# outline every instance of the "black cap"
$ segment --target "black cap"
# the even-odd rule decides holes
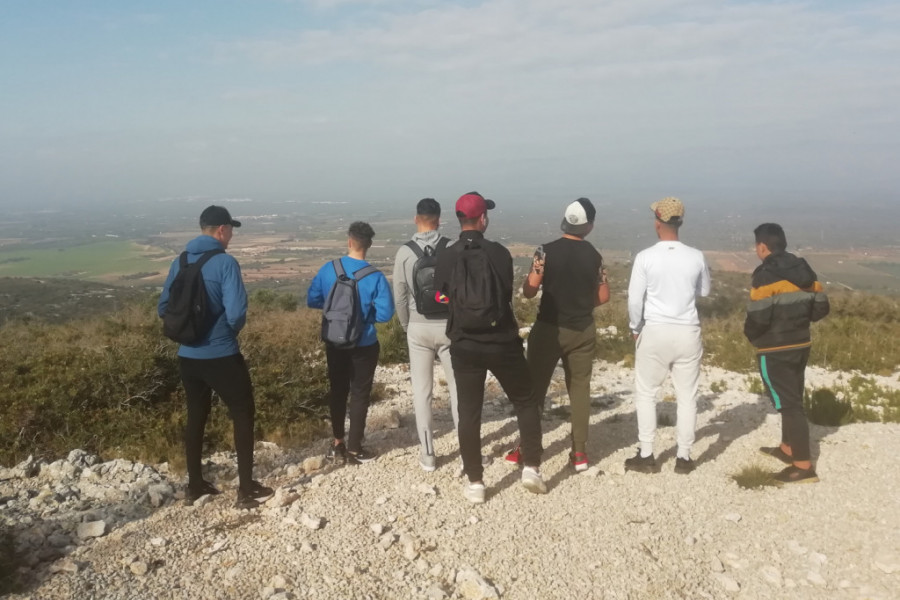
[[[211,227],[215,227],[223,225],[230,225],[234,227],[241,227],[241,222],[231,218],[230,213],[224,207],[212,205],[208,207],[201,213],[199,222],[201,228]]]
[[[417,204],[416,211],[418,215],[440,216],[441,212],[441,206],[434,198],[422,198]]]

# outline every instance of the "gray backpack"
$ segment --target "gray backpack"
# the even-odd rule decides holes
[[[369,265],[355,272],[349,278],[343,268],[340,259],[334,259],[332,264],[337,276],[324,304],[321,329],[321,339],[331,347],[345,349],[354,348],[359,340],[366,325],[357,288],[357,282],[363,278],[378,271],[376,267]]]

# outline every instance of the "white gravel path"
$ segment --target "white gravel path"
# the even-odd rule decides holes
[[[313,470],[328,444],[325,440],[301,451],[284,451],[264,443],[257,452],[258,477],[280,491],[265,507],[252,511],[233,510],[233,460],[224,454],[213,458],[225,493],[200,506],[187,507],[172,498],[156,509],[125,511],[133,520],[123,524],[109,516],[123,506],[98,503],[75,514],[62,503],[32,510],[33,532],[46,523],[104,520],[112,525],[105,535],[71,543],[55,561],[34,563],[32,587],[15,599],[248,598],[505,598],[510,599],[579,598],[900,598],[900,488],[895,458],[900,454],[900,424],[858,424],[837,429],[811,426],[820,484],[743,490],[730,477],[745,466],[758,464],[775,471],[782,465],[756,451],[779,440],[780,422],[765,400],[746,391],[753,377],[706,367],[702,380],[697,442],[692,456],[700,465],[690,476],[674,474],[674,426],[660,428],[657,445],[660,474],[624,473],[623,462],[637,447],[630,368],[597,362],[592,388],[594,402],[588,451],[593,467],[577,475],[567,466],[568,420],[553,415],[544,421],[546,496],[531,495],[519,485],[519,472],[501,459],[517,437],[510,409],[495,382],[489,382],[483,431],[485,452],[495,459],[486,470],[487,503],[472,507],[462,496],[462,479],[457,478],[458,450],[444,391],[436,401],[438,470],[427,474],[419,468],[409,387],[403,367],[379,369],[377,380],[387,383],[389,398],[371,409],[367,444],[382,454],[376,462],[361,466]],[[39,477],[8,478],[0,483],[0,517],[24,519],[21,504],[9,500],[27,489],[79,484]],[[833,383],[839,375],[811,368],[808,386]],[[674,423],[675,403],[661,402],[658,410]],[[883,386],[900,387],[896,376],[879,380]]]

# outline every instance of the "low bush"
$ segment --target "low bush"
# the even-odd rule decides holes
[[[808,419],[815,424],[827,426],[839,426],[852,422],[853,418],[851,405],[849,401],[840,400],[832,390],[825,388],[819,388],[804,396],[804,406]]]
[[[409,360],[407,339],[406,334],[395,315],[389,322],[376,324],[377,333],[380,346],[379,364],[386,365],[402,363],[407,363]]]
[[[732,475],[732,479],[741,487],[747,489],[757,489],[768,486],[775,486],[777,485],[773,478],[773,473],[758,465],[751,465],[743,468],[738,472]]]
[[[181,439],[184,420],[184,398],[179,376],[175,344],[162,337],[153,297],[108,317],[93,317],[58,325],[36,322],[11,322],[0,329],[0,394],[6,400],[0,407],[0,464],[12,464],[31,454],[50,458],[63,456],[76,446],[101,455],[109,454],[151,462],[171,461],[177,469],[182,453]],[[259,309],[252,304],[247,326],[241,336],[242,350],[251,369],[257,408],[256,431],[259,440],[271,435],[283,440],[307,438],[323,413],[327,389],[324,355],[317,335],[318,315],[306,309],[292,312],[276,309]],[[212,450],[232,448],[231,426],[224,408],[213,410],[205,440]]]

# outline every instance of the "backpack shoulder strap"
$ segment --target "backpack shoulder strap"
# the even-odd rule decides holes
[[[358,270],[353,273],[353,278],[358,281],[365,277],[374,273],[379,272],[377,268],[371,265],[366,266]]]
[[[219,248],[208,251],[202,254],[200,258],[194,263],[199,270],[205,263],[214,256],[218,254],[224,253],[223,249]]]
[[[346,277],[346,273],[343,267],[340,259],[335,259],[332,261],[332,265],[336,273],[338,280],[343,276]]]
[[[424,253],[422,249],[414,240],[410,240],[404,245],[411,249],[415,254],[418,259],[424,256]]]

